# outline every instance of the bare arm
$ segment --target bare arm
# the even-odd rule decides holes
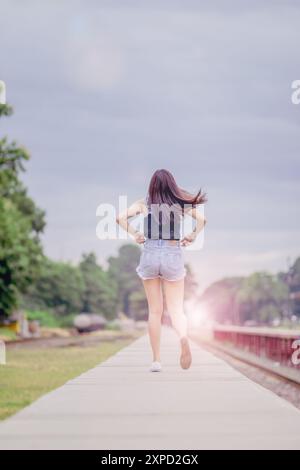
[[[144,200],[139,200],[135,202],[134,202],[129,208],[119,214],[116,219],[117,223],[133,237],[137,243],[144,243],[145,239],[144,235],[138,231],[133,228],[128,221],[128,219],[137,215],[145,212],[145,207],[143,201]]]
[[[181,241],[182,246],[187,246],[191,244],[196,238],[199,233],[201,232],[205,225],[207,221],[197,210],[196,208],[192,208],[185,212],[187,214],[194,218],[196,222],[196,225],[192,232],[184,237]]]

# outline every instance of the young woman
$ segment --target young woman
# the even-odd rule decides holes
[[[140,244],[144,244],[139,264],[136,270],[143,282],[148,303],[149,313],[148,328],[153,355],[153,362],[149,371],[156,372],[161,371],[160,354],[161,319],[163,311],[163,299],[162,288],[164,293],[167,310],[171,317],[172,324],[179,336],[181,349],[180,364],[183,369],[189,369],[192,359],[187,333],[187,320],[183,310],[185,269],[182,248],[191,244],[205,225],[206,221],[196,209],[197,205],[206,203],[206,197],[200,190],[196,195],[192,195],[178,186],[173,176],[169,171],[162,169],[156,171],[152,176],[146,198],[137,201],[117,217],[117,222]],[[182,220],[187,213],[197,221],[192,232],[180,238]],[[137,231],[127,221],[138,214],[144,214],[144,233]]]

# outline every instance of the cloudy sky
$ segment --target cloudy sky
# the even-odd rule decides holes
[[[32,154],[25,180],[33,197],[47,212],[47,227],[44,237],[45,253],[56,259],[78,261],[82,252],[94,250],[101,262],[117,251],[120,241],[97,241],[95,230],[97,222],[96,208],[101,202],[117,203],[119,195],[128,195],[129,202],[144,196],[151,173],[158,168],[167,168],[173,172],[180,185],[192,191],[202,187],[208,192],[209,201],[205,209],[208,221],[203,251],[186,253],[202,287],[223,276],[245,274],[258,270],[276,271],[286,268],[288,257],[292,260],[300,253],[300,185],[300,107],[291,103],[291,82],[300,78],[300,4],[296,1],[242,1],[159,0],[62,1],[0,0],[0,78],[6,82],[8,100],[15,108],[15,116],[1,122],[0,132],[26,145]]]

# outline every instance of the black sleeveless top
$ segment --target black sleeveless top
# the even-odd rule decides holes
[[[146,238],[151,239],[176,240],[180,240],[181,236],[181,220],[182,218],[181,211],[177,209],[171,208],[166,205],[159,206],[155,204],[153,205],[148,204],[146,198],[146,205],[148,210],[148,214],[144,218],[144,234]]]

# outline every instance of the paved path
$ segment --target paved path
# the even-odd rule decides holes
[[[147,369],[150,359],[148,340],[145,335],[103,363],[43,397],[13,417],[0,424],[0,449],[232,449],[281,449],[300,449],[300,412],[295,408],[275,395],[252,382],[218,358],[194,345],[193,350],[193,367],[187,371],[181,370],[178,364],[178,342],[171,330],[164,330],[162,354],[164,369],[162,373],[149,373]]]

